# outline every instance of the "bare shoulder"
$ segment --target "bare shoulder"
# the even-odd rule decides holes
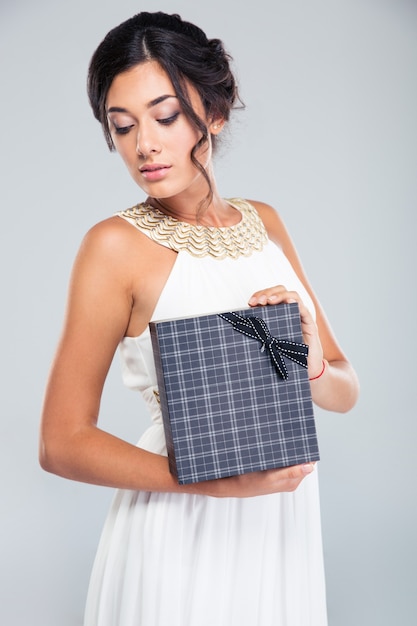
[[[130,246],[133,245],[136,251],[146,244],[147,238],[124,220],[117,216],[112,216],[96,224],[88,230],[81,244],[81,251],[92,252],[106,256],[111,256],[114,260],[126,254],[131,254]]]
[[[97,223],[89,229],[82,240],[77,258],[78,264],[84,260],[89,264],[94,265],[98,264],[111,275],[121,272],[126,279],[133,270],[136,276],[141,267],[145,272],[152,261],[158,253],[159,246],[147,236],[121,217],[115,215]]]
[[[131,336],[138,336],[145,328],[151,316],[160,294],[176,259],[176,253],[168,247],[160,245],[123,218],[116,215],[98,223],[89,230],[83,240],[76,260],[74,273],[75,283],[85,285],[84,293],[90,291],[93,284],[96,290],[101,286],[102,290],[100,295],[103,302],[111,301],[113,307],[118,302],[125,304],[124,313],[124,332]]]
[[[270,215],[270,216],[274,215],[278,215],[278,214],[275,208],[268,204],[259,200],[247,199],[246,201],[256,208],[257,211],[261,214]]]

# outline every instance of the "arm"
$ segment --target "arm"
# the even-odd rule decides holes
[[[308,365],[310,378],[315,378],[311,383],[313,401],[322,408],[334,411],[345,412],[351,409],[357,401],[359,390],[358,380],[354,370],[338,344],[323,310],[307,278],[293,243],[281,219],[273,208],[262,203],[250,201],[258,211],[265,225],[270,239],[280,246],[312,299],[316,310],[316,317],[315,321],[296,293],[287,291],[283,285],[259,291],[252,297],[249,304],[253,306],[298,300],[299,304],[304,338],[309,347]],[[324,362],[325,368],[323,374],[316,378],[322,370]]]
[[[98,428],[99,406],[105,379],[119,341],[125,334],[138,335],[146,327],[162,285],[174,262],[175,253],[159,246],[118,218],[111,218],[93,228],[87,235],[77,256],[71,277],[66,315],[62,334],[47,385],[42,415],[40,439],[40,463],[44,469],[64,477],[94,484],[140,490],[196,493],[220,497],[251,496],[280,491],[292,491],[312,469],[311,465],[267,472],[180,487],[169,471],[167,458],[141,449]]]

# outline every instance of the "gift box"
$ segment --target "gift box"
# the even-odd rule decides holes
[[[170,468],[180,485],[320,460],[310,388],[307,371],[307,347],[303,344],[298,303],[289,303],[187,318],[150,322],[150,328]]]

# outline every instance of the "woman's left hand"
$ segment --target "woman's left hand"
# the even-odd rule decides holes
[[[261,290],[253,294],[248,303],[250,307],[272,305],[283,303],[292,303],[297,302],[299,307],[303,337],[305,343],[309,346],[308,361],[308,370],[309,378],[313,378],[319,375],[323,367],[323,350],[318,331],[317,325],[310,312],[304,304],[297,292],[293,291],[289,291],[282,285],[278,285],[273,287]]]

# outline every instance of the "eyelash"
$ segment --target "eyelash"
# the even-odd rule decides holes
[[[128,133],[129,131],[133,126],[134,125],[131,125],[123,127],[117,127],[115,124],[114,126],[116,135],[117,134],[123,135]]]
[[[167,118],[158,119],[157,121],[159,124],[168,126],[174,123],[178,117],[179,116],[179,112],[178,112],[173,115]]]
[[[164,126],[168,126],[174,123],[177,119],[179,115],[179,111],[173,115],[167,118],[165,118],[157,119],[156,121],[160,124]],[[130,125],[123,127],[119,127],[115,126],[115,130],[116,134],[123,135],[127,134],[133,126],[134,125]]]

